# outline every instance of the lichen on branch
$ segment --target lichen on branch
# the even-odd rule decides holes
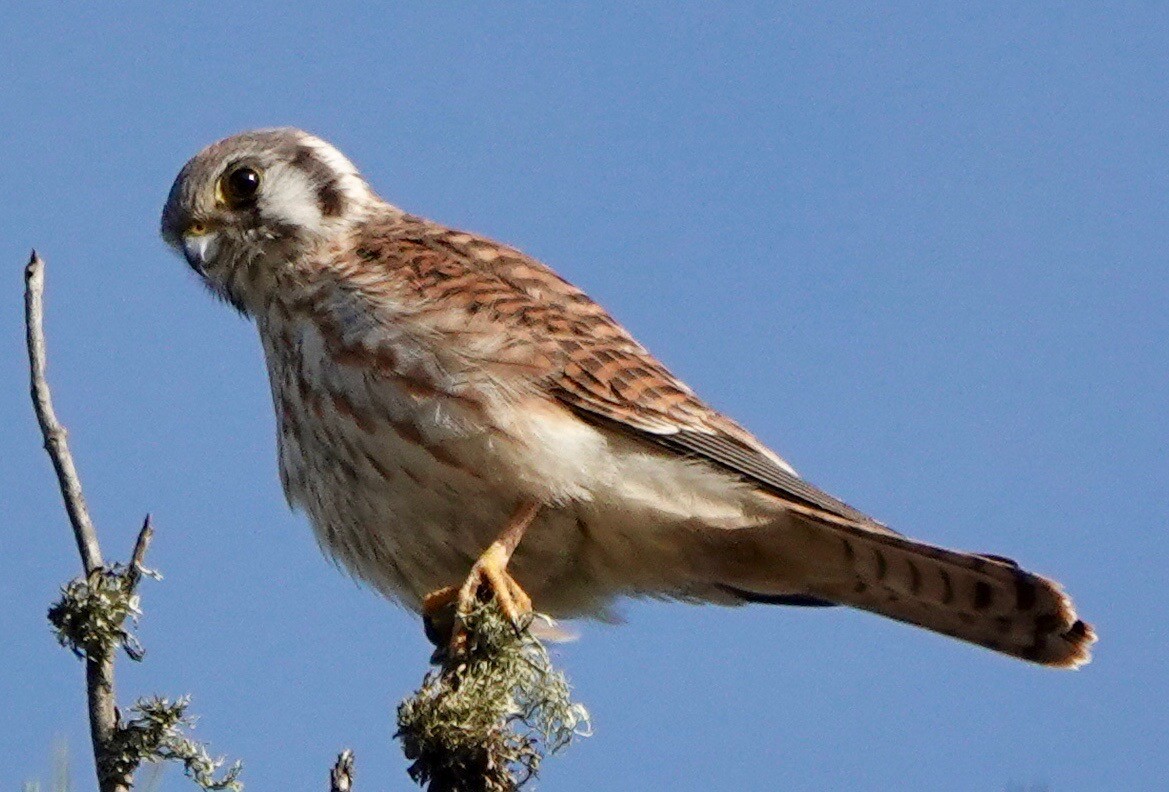
[[[100,657],[109,655],[120,645],[131,658],[138,661],[145,655],[142,647],[126,625],[136,624],[140,614],[139,597],[135,590],[136,576],[120,565],[110,567],[98,567],[87,575],[77,577],[61,588],[61,598],[50,607],[48,617],[60,644],[70,649],[80,657]]]
[[[143,762],[177,761],[183,764],[186,775],[204,790],[239,792],[243,787],[238,778],[243,766],[238,761],[225,770],[220,778],[215,775],[225,760],[211,757],[205,746],[184,734],[182,729],[194,727],[194,719],[185,715],[190,698],[185,696],[173,701],[158,697],[142,698],[132,706],[135,717],[124,723],[120,723],[110,746],[111,753],[121,765],[114,770],[132,775]]]
[[[445,658],[440,668],[427,674],[419,691],[399,704],[397,738],[401,739],[412,779],[432,792],[510,792],[518,789],[538,773],[543,758],[567,746],[574,737],[589,734],[588,713],[582,705],[572,702],[566,677],[553,666],[545,648],[527,627],[518,632],[492,601],[477,608],[467,617],[468,642],[464,652]]]

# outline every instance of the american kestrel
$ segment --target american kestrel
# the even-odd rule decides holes
[[[1095,636],[1057,584],[999,556],[951,551],[908,539],[812,485],[744,428],[704,403],[586,294],[514,248],[408,214],[380,198],[348,159],[327,142],[295,128],[240,133],[205,148],[181,169],[162,213],[161,232],[214,293],[256,321],[265,355],[277,421],[280,478],[289,503],[307,512],[323,549],[379,592],[427,615],[453,603],[465,614],[479,595],[491,594],[516,622],[533,606],[554,617],[598,615],[618,596],[645,596],[722,604],[849,605],[1039,663],[1072,668],[1088,662]]]

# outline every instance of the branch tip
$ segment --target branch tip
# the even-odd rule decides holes
[[[157,577],[157,573],[153,573],[145,567],[145,557],[154,533],[151,515],[147,514],[137,537],[126,574],[132,591],[135,587],[143,574],[152,575]]]
[[[87,509],[78,474],[68,445],[66,432],[56,416],[46,375],[46,346],[43,327],[44,260],[33,250],[26,268],[25,311],[26,337],[30,369],[30,387],[32,399],[46,449],[53,464],[62,496],[74,533],[85,572],[89,574],[104,565],[95,529]]]
[[[352,750],[346,749],[339,754],[330,774],[330,792],[351,792],[353,783],[354,765],[354,754]]]

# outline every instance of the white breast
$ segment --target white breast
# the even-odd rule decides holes
[[[279,467],[288,500],[308,513],[321,547],[356,575],[386,595],[417,608],[426,593],[461,580],[522,499],[548,504],[518,549],[512,570],[544,611],[576,610],[621,592],[668,587],[693,575],[678,531],[696,523],[725,528],[757,521],[749,494],[730,477],[704,465],[685,461],[590,425],[559,406],[532,397],[518,402],[487,398],[481,403],[443,395],[439,389],[422,390],[356,363],[339,364],[315,324],[303,320],[282,327],[266,322],[261,329],[279,427]],[[419,345],[398,350],[396,359],[426,362],[426,350]]]

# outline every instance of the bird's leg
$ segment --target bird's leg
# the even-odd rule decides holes
[[[465,621],[477,602],[482,588],[487,587],[494,596],[501,611],[518,631],[523,627],[523,620],[531,611],[531,599],[505,569],[528,527],[539,512],[540,504],[528,501],[520,504],[496,539],[478,558],[465,581],[460,587],[448,586],[431,593],[424,598],[422,608],[428,636],[437,645],[441,645],[444,631],[437,628],[438,616],[454,602],[456,606],[454,622],[449,633],[449,650],[455,656],[465,649],[467,638]]]

